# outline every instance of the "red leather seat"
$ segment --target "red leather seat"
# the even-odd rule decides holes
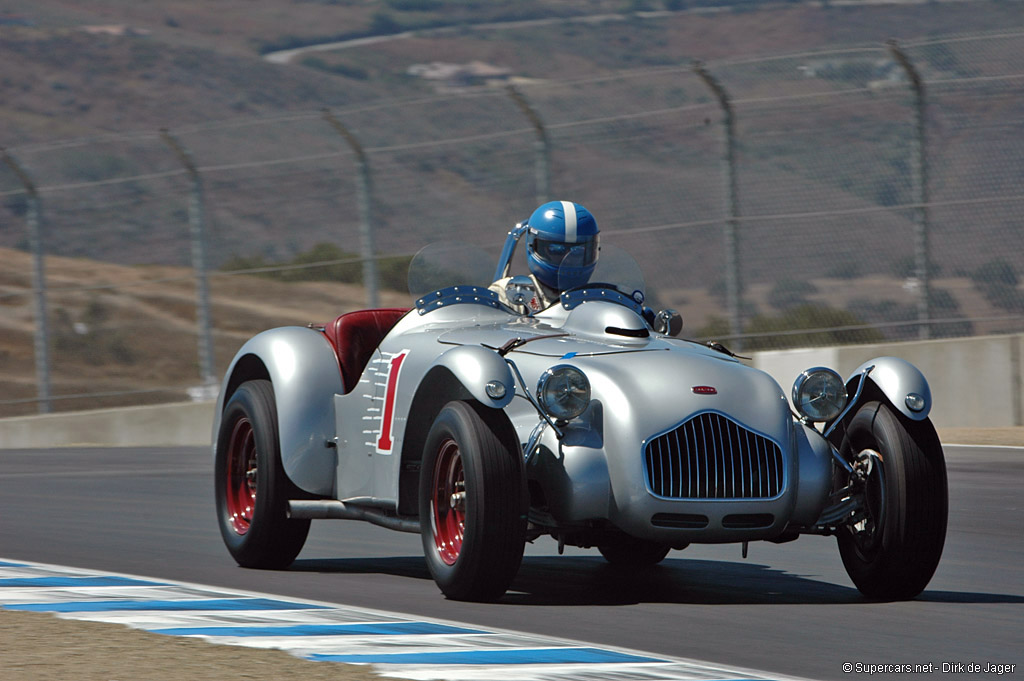
[[[374,351],[389,331],[408,310],[407,308],[384,308],[357,311],[343,314],[324,327],[324,333],[333,346],[339,362],[344,389],[347,394],[354,388]]]

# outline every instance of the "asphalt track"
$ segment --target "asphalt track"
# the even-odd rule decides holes
[[[574,639],[812,678],[843,679],[867,675],[844,672],[843,665],[935,663],[940,677],[943,664],[1017,664],[1013,676],[1024,675],[1024,512],[1024,449],[947,447],[950,487],[950,527],[942,562],[928,589],[913,602],[867,603],[848,581],[832,538],[806,537],[787,545],[753,544],[745,561],[738,546],[696,546],[673,554],[660,566],[631,576],[609,568],[595,551],[571,550],[561,557],[550,538],[531,546],[510,592],[497,605],[445,601],[426,572],[418,537],[346,521],[317,521],[299,560],[286,572],[238,569],[223,548],[213,517],[211,456],[206,448],[0,450],[0,556],[279,594]],[[871,678],[904,678],[909,675],[877,674]],[[995,678],[994,674],[974,673],[969,678]]]

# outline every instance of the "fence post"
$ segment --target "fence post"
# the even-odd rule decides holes
[[[735,145],[735,118],[729,95],[713,75],[709,73],[702,62],[698,61],[693,63],[693,70],[714,94],[718,101],[723,113],[724,142],[723,147],[723,171],[726,185],[727,217],[724,233],[726,268],[725,276],[726,290],[726,301],[730,319],[730,334],[735,337],[734,346],[738,349],[743,349],[742,296],[742,280],[740,272],[739,241],[739,228],[740,218]]]
[[[543,123],[542,119],[523,94],[510,83],[506,88],[507,93],[534,127],[537,138],[535,142],[535,182],[536,204],[540,205],[548,201],[551,195],[550,162],[550,141]]]
[[[202,179],[189,151],[166,129],[161,129],[160,133],[163,140],[171,149],[185,168],[192,180],[192,185],[189,208],[192,265],[195,273],[197,292],[197,314],[198,354],[201,380],[204,386],[212,386],[217,384],[213,369],[214,351],[209,296],[209,288],[206,249],[203,190]]]
[[[27,194],[27,208],[26,219],[28,228],[32,267],[31,282],[35,322],[34,347],[39,413],[44,414],[52,412],[47,301],[43,250],[41,204],[35,184],[21,165],[4,149],[0,147],[0,154],[24,186]]]
[[[918,71],[895,40],[889,40],[888,45],[889,51],[905,72],[914,92],[914,108],[915,132],[911,146],[911,175],[914,209],[915,233],[914,241],[915,249],[915,276],[919,287],[918,304],[918,335],[920,339],[930,338],[930,293],[929,220],[928,205],[929,199],[928,184],[925,86]]]
[[[348,143],[356,158],[358,206],[360,217],[361,253],[364,285],[366,289],[367,303],[368,308],[375,308],[379,306],[377,266],[375,256],[374,236],[372,218],[372,184],[369,163],[364,148],[352,132],[332,114],[329,109],[323,109],[324,120]]]

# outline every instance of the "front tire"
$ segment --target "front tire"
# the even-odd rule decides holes
[[[221,535],[230,553],[241,567],[279,569],[290,565],[303,547],[309,531],[310,521],[289,519],[286,514],[289,495],[298,493],[285,473],[281,463],[276,405],[272,385],[267,379],[244,382],[231,397],[224,408],[218,435],[215,462],[215,501]]]
[[[426,439],[420,476],[419,509],[422,542],[428,569],[444,595],[453,600],[492,601],[504,594],[518,570],[524,550],[526,530],[526,507],[521,457],[512,435],[501,421],[502,414],[477,404],[455,401],[445,406],[436,419]]]
[[[941,445],[930,421],[914,422],[901,418],[886,404],[873,401],[860,408],[850,423],[842,449],[849,462],[868,456],[872,461],[871,470],[864,484],[866,513],[863,518],[839,528],[837,539],[844,566],[855,585],[867,597],[880,600],[901,600],[914,598],[924,589],[933,575],[943,550],[948,514],[947,477]]]

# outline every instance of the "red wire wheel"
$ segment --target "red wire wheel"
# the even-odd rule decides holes
[[[458,600],[488,601],[500,598],[512,581],[521,562],[526,536],[527,501],[521,453],[514,430],[503,412],[473,402],[453,401],[441,409],[427,434],[424,444],[419,491],[419,512],[422,542],[428,570],[446,597]]]
[[[227,454],[227,468],[225,496],[229,523],[234,532],[241,536],[246,534],[251,526],[257,498],[257,476],[258,472],[256,456],[255,434],[249,418],[240,418],[235,424],[229,440]]]
[[[457,443],[449,438],[441,443],[434,467],[431,504],[431,520],[434,543],[441,560],[448,566],[454,565],[461,551],[464,537],[466,516],[465,489],[465,473],[461,454]]]
[[[215,503],[219,529],[226,547],[240,566],[253,568],[279,569],[290,565],[301,550],[308,534],[310,519],[290,519],[287,514],[288,500],[303,497],[303,492],[294,486],[286,475],[281,462],[279,432],[273,387],[268,380],[258,379],[244,382],[230,397],[225,405],[218,428],[215,455]]]

